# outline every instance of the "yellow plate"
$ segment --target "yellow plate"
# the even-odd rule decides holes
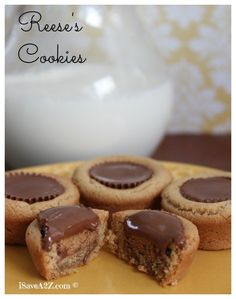
[[[34,293],[34,294],[45,293],[51,294],[55,293],[92,294],[110,293],[129,294],[143,294],[147,293],[158,294],[182,294],[186,293],[191,294],[229,294],[231,291],[231,250],[217,251],[198,251],[194,260],[186,276],[181,280],[177,286],[162,288],[149,276],[138,271],[131,266],[120,260],[108,252],[102,250],[98,257],[87,265],[80,268],[77,273],[56,280],[52,282],[47,282],[39,276],[35,268],[25,247],[21,246],[6,246],[5,265],[5,288],[7,294]],[[189,174],[206,173],[210,173],[215,170],[208,168],[186,164],[162,162],[172,172],[175,177],[182,177]],[[39,172],[49,172],[65,176],[71,176],[73,171],[79,164],[79,162],[71,162],[73,163],[56,164],[27,168],[27,170]]]

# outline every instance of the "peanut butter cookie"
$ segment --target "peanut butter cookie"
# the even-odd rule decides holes
[[[161,286],[174,285],[185,275],[192,261],[199,244],[199,236],[196,226],[189,221],[183,218],[163,211],[145,210],[131,210],[114,213],[112,216],[111,227],[107,234],[106,241],[109,249],[117,256],[132,265],[136,266],[138,270],[147,273],[155,278]]]
[[[198,228],[200,239],[200,248],[207,250],[218,250],[231,248],[231,178],[230,174],[218,174],[205,175],[206,174],[189,177],[172,182],[162,193],[162,200],[161,204],[163,209],[181,216],[193,222]]]
[[[129,156],[115,156],[111,157],[106,157],[82,163],[75,171],[73,177],[73,181],[79,188],[81,195],[81,202],[88,206],[101,209],[108,210],[112,212],[128,209],[137,209],[150,208],[158,199],[159,195],[163,189],[171,180],[171,174],[161,163],[149,158]]]
[[[26,241],[29,252],[38,271],[45,279],[50,280],[75,272],[79,266],[86,264],[98,255],[99,251],[103,244],[107,225],[108,211],[94,210],[77,205],[75,206],[68,206],[52,208],[43,211],[39,213],[37,218],[28,226],[26,233]]]
[[[5,180],[5,217],[6,227],[5,225],[6,241],[7,244],[25,244],[25,232],[28,226],[35,218],[39,212],[48,208],[64,205],[76,205],[79,201],[79,195],[78,188],[69,179],[50,174],[43,174],[23,172],[13,172],[6,173]]]

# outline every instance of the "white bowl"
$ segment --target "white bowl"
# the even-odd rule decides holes
[[[151,154],[160,141],[165,132],[172,108],[172,89],[171,84],[168,80],[161,82],[151,82],[136,70],[129,73],[124,73],[124,69],[115,69],[111,66],[85,65],[74,68],[55,69],[42,73],[6,76],[6,161],[12,167],[16,167],[73,160],[80,160],[94,158],[98,156],[115,154],[126,154],[147,156]]]

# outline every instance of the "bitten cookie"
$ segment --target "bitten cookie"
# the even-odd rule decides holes
[[[26,233],[26,243],[34,264],[38,271],[45,279],[49,280],[66,275],[76,271],[78,266],[84,265],[97,256],[100,249],[103,245],[107,222],[108,212],[100,210],[94,210],[76,205],[77,206],[67,206],[48,209],[39,213],[38,217],[28,226]]]
[[[92,207],[111,211],[111,212],[129,209],[141,209],[151,207],[158,199],[159,194],[163,189],[171,180],[171,174],[162,164],[154,160],[148,158],[129,156],[114,156],[112,157],[106,157],[82,163],[75,171],[73,177],[73,181],[79,188],[81,195],[81,200],[84,204]]]
[[[23,172],[11,172],[6,173],[5,180],[5,226],[6,244],[25,244],[25,232],[28,226],[36,217],[39,212],[48,208],[64,205],[76,205],[79,201],[79,195],[78,188],[69,179],[49,174],[43,174]]]
[[[198,228],[200,239],[200,249],[213,250],[227,249],[231,247],[231,178],[229,173],[221,175],[223,174],[200,175],[177,180],[173,182],[163,191],[161,204],[163,209],[181,216],[193,222]]]
[[[111,228],[108,232],[106,239],[107,246],[116,256],[137,267],[138,270],[149,274],[154,277],[161,286],[174,285],[184,276],[192,261],[199,244],[199,236],[196,226],[189,221],[183,218],[163,211],[145,210],[133,210],[114,213],[112,216]]]

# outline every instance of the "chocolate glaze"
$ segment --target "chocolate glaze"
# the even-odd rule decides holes
[[[51,208],[40,212],[37,217],[42,237],[42,246],[45,251],[50,251],[53,243],[63,239],[79,233],[86,230],[94,231],[97,227],[100,222],[98,216],[89,208],[78,206],[66,206]]]
[[[160,255],[165,255],[169,245],[174,244],[181,248],[184,246],[185,240],[184,232],[182,222],[175,216],[162,211],[152,211],[141,211],[130,216],[126,220],[124,224],[124,231],[127,237],[131,236],[135,236],[140,237],[149,241],[156,245],[158,247]]]
[[[39,201],[44,201],[52,199],[60,195],[64,192],[64,187],[54,179],[40,174],[19,172],[20,173],[10,173],[5,176],[5,192],[6,198],[32,203]]]
[[[231,199],[231,178],[227,177],[210,177],[208,178],[201,178],[191,179],[187,181],[180,187],[180,191],[183,196],[188,199],[192,201],[208,203],[213,203],[225,201]]]
[[[94,179],[100,183],[106,186],[117,189],[124,189],[133,188],[150,179],[153,174],[153,171],[147,167],[143,165],[129,162],[104,162],[106,163],[99,164],[92,167],[89,171],[90,177]]]

